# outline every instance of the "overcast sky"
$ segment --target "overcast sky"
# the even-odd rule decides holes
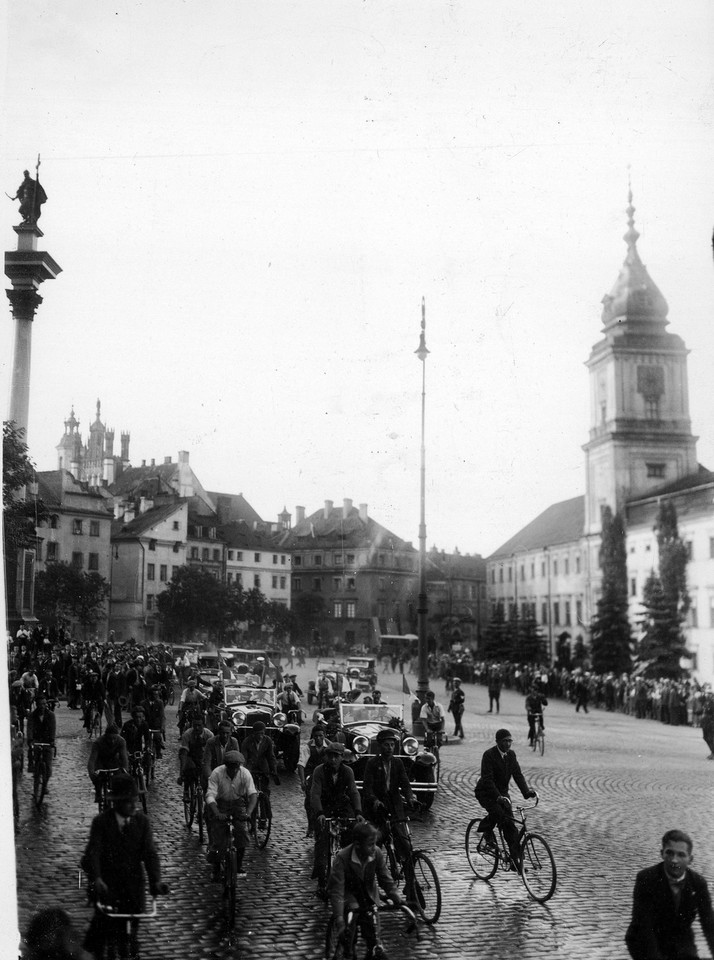
[[[34,324],[29,443],[39,469],[54,469],[64,420],[73,405],[85,439],[99,398],[107,425],[131,432],[131,461],[188,453],[205,488],[243,493],[264,519],[301,504],[311,513],[327,499],[366,502],[373,517],[417,545],[421,366],[416,357],[423,295],[427,318],[427,525],[429,546],[488,554],[549,504],[584,492],[583,445],[588,437],[588,381],[584,362],[600,334],[601,299],[614,283],[625,254],[628,164],[631,168],[640,254],[670,305],[671,329],[689,346],[691,413],[702,463],[714,469],[712,194],[714,115],[712,6],[707,0],[512,2],[417,0],[200,0],[35,1],[8,5],[1,187],[11,195],[41,152],[41,179],[49,197],[41,218],[43,244],[65,271],[40,289],[44,299]],[[17,205],[3,199],[5,250],[16,246]],[[8,381],[13,325],[7,312],[0,347],[3,379]]]

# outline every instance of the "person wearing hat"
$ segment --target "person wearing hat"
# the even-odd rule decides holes
[[[118,727],[114,724],[109,724],[102,736],[96,739],[92,745],[87,765],[88,774],[95,788],[95,795],[94,802],[98,803],[100,799],[101,780],[98,771],[115,769],[120,768],[124,771],[128,771],[129,767],[128,753],[124,739],[120,736]]]
[[[450,700],[447,711],[451,713],[454,721],[454,737],[464,738],[464,733],[462,723],[462,718],[465,707],[465,694],[462,687],[460,678],[454,677]]]
[[[314,769],[323,762],[326,743],[324,725],[317,723],[311,731],[311,739],[301,745],[297,771],[301,790],[304,795],[304,804],[307,820],[307,827],[306,838],[312,837],[314,833],[314,819],[310,799],[310,793]]]
[[[130,755],[134,753],[148,751],[150,747],[151,736],[149,726],[146,720],[145,711],[143,705],[135,704],[131,711],[131,718],[125,722],[121,730],[121,734],[126,743],[127,750]]]
[[[47,744],[42,751],[47,770],[47,781],[52,775],[52,765],[56,733],[56,719],[54,714],[49,708],[46,694],[42,691],[37,694],[35,709],[29,715],[27,726],[28,760],[28,771],[32,771],[34,766],[34,753],[33,746],[34,742]]]
[[[534,681],[530,686],[529,692],[525,700],[525,705],[528,723],[528,737],[529,745],[532,745],[536,730],[536,722],[538,721],[542,729],[545,728],[543,712],[543,708],[548,705],[548,700],[539,690],[537,685]]]
[[[103,713],[105,704],[105,690],[104,685],[99,677],[98,672],[94,667],[90,667],[87,676],[82,685],[83,715],[83,725],[91,738],[91,726],[92,708],[96,707],[97,711],[101,714]]]
[[[257,803],[258,795],[252,776],[244,765],[245,759],[242,753],[237,750],[226,751],[224,764],[213,770],[209,778],[206,796],[207,809],[213,819],[211,834],[211,847],[207,856],[213,867],[213,881],[220,881],[220,866],[224,855],[230,844],[230,831],[229,816],[238,817],[233,833],[237,850],[237,876],[244,879],[247,875],[243,869],[243,861],[245,850],[248,844],[248,823]]]
[[[342,763],[345,747],[340,743],[328,742],[325,747],[323,763],[316,767],[313,776],[310,794],[311,806],[316,828],[313,878],[318,880],[317,896],[321,899],[326,899],[326,881],[329,864],[330,838],[326,822],[326,818],[355,818],[359,821],[363,820],[360,796],[357,789],[353,771]]]
[[[182,692],[179,702],[177,723],[179,728],[179,735],[182,736],[188,717],[197,712],[202,711],[205,705],[206,697],[197,687],[197,681],[195,677],[190,677],[187,682],[187,685]]]
[[[177,783],[184,786],[184,802],[188,801],[188,783],[192,780],[202,777],[204,752],[208,742],[212,739],[211,732],[205,729],[203,716],[195,716],[192,721],[191,729],[185,732],[181,738],[179,748],[179,775],[177,779]]]
[[[95,817],[91,826],[89,839],[81,864],[90,881],[90,894],[96,902],[111,906],[120,913],[143,913],[145,909],[145,873],[152,897],[168,894],[168,886],[161,881],[160,863],[148,818],[136,809],[138,792],[131,776],[121,773],[113,778],[111,796],[114,805]],[[128,937],[125,923],[113,920],[97,908],[83,944],[99,960],[103,960],[107,946],[116,943],[119,957],[139,957],[138,936],[139,920],[132,920]]]
[[[261,791],[270,795],[269,778],[273,778],[275,784],[279,785],[280,781],[277,772],[277,765],[273,741],[266,733],[266,724],[260,720],[253,723],[252,732],[243,740],[242,749],[247,767]]]
[[[232,735],[233,729],[231,721],[226,719],[221,721],[218,726],[216,735],[212,737],[206,742],[203,753],[203,774],[206,784],[213,770],[225,763],[225,754],[229,751],[239,750],[238,740]]]
[[[515,754],[511,747],[513,740],[510,732],[503,728],[495,732],[496,745],[485,751],[482,757],[480,777],[475,788],[475,797],[488,814],[481,822],[479,829],[483,833],[488,845],[496,846],[494,827],[500,825],[514,861],[518,863],[518,832],[511,813],[511,802],[508,791],[511,778],[516,782],[524,798],[529,799],[537,796],[536,792],[526,782]]]
[[[165,711],[161,693],[161,688],[159,684],[155,684],[151,689],[149,699],[145,700],[143,705],[148,726],[152,733],[155,756],[157,760],[161,759],[163,749],[166,740],[165,717]]]
[[[395,755],[399,740],[399,733],[393,728],[387,727],[379,731],[376,737],[379,751],[378,755],[370,758],[365,765],[364,773],[363,794],[365,811],[369,819],[383,832],[391,820],[395,848],[399,857],[405,864],[409,859],[409,849],[404,821],[406,816],[404,800],[410,809],[415,809],[418,805],[414,795],[402,760]]]

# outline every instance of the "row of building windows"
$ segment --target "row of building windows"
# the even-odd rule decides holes
[[[562,559],[562,566],[559,558],[553,558],[551,572],[553,576],[565,575],[569,576],[571,572],[569,556]],[[516,563],[510,563],[506,566],[502,562],[498,568],[498,582],[504,583],[504,566],[506,571],[506,582],[513,582]],[[518,568],[518,576],[521,581],[526,581],[527,564],[523,561]],[[581,555],[576,555],[574,559],[574,573],[581,574]],[[544,579],[547,575],[547,561],[543,559],[540,562],[540,576]],[[529,568],[530,579],[536,579],[536,561],[530,561]],[[491,569],[491,583],[495,585],[497,578],[496,568],[494,565]],[[476,596],[472,588],[472,597]]]
[[[85,520],[74,518],[72,521],[72,533],[75,535],[83,535],[85,532]],[[99,520],[90,520],[88,524],[88,531],[90,536],[96,537],[100,536],[100,524]],[[50,526],[56,529],[58,524],[50,524]]]
[[[340,620],[343,616],[349,619],[352,619],[356,617],[356,603],[353,601],[348,601],[344,603],[341,601],[333,601],[333,617]]]
[[[244,558],[244,552],[231,549],[227,550],[227,557],[229,561],[234,561],[242,562]],[[273,565],[286,565],[287,560],[286,555],[272,554],[272,561]],[[262,563],[262,553],[258,552],[254,552],[254,563]]]
[[[574,603],[570,600],[552,602],[552,622],[554,626],[573,626],[573,612],[575,617],[575,624],[583,624],[583,600],[577,599]],[[509,621],[518,617],[523,620],[535,620],[543,625],[548,625],[548,601],[540,602],[540,619],[537,618],[537,603],[533,601],[523,601],[519,604],[511,602],[507,605]],[[505,605],[500,601],[492,602],[492,617],[499,607],[503,610]]]
[[[302,556],[297,554],[293,558],[293,565],[296,566],[349,566],[354,566],[356,561],[356,556],[352,553],[336,553],[332,554],[315,554]],[[398,558],[394,558],[394,565],[399,566],[403,566],[407,569],[411,569],[413,565],[411,558],[403,558],[401,562]],[[379,566],[385,566],[387,559],[386,554],[377,554],[377,562]]]

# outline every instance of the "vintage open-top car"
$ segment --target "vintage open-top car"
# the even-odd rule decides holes
[[[366,656],[352,656],[347,658],[346,666],[347,674],[353,688],[358,689],[364,693],[371,694],[377,682],[376,661],[374,657]]]
[[[266,724],[266,733],[273,740],[277,758],[281,760],[286,770],[291,772],[295,770],[299,759],[300,745],[300,724],[289,723],[285,714],[278,709],[275,688],[243,683],[227,683],[224,688],[225,712],[234,725],[234,733],[240,745],[258,720]]]
[[[351,690],[353,686],[347,674],[347,664],[343,661],[338,661],[332,660],[318,660],[316,667],[316,679],[312,679],[308,682],[307,697],[308,704],[316,704],[320,707],[332,706],[337,696],[343,696]],[[327,684],[326,689],[323,680]]]
[[[403,762],[416,797],[426,807],[431,807],[437,787],[439,772],[436,755],[422,746],[416,738],[407,732],[404,724],[402,704],[347,702],[341,701],[339,705],[340,725],[346,741],[346,748],[354,754],[356,758],[352,767],[359,789],[364,779],[364,769],[368,759],[380,753],[376,740],[378,732],[388,726],[398,732],[398,745],[395,753]]]

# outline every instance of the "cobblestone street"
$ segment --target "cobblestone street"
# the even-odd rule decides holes
[[[714,824],[711,817],[714,771],[699,729],[666,726],[600,710],[578,715],[570,704],[552,700],[546,714],[546,753],[540,758],[528,749],[522,697],[504,690],[500,715],[488,714],[486,688],[466,685],[465,741],[451,741],[442,750],[441,783],[432,810],[413,829],[415,844],[429,851],[440,877],[444,902],[441,920],[434,928],[421,927],[421,941],[405,935],[400,921],[387,915],[384,925],[385,941],[391,960],[406,958],[564,958],[615,960],[626,957],[623,939],[629,916],[635,873],[658,860],[660,835],[667,829],[679,826],[694,835],[694,866],[711,880],[714,876]],[[226,939],[220,885],[210,883],[210,870],[195,833],[185,829],[177,771],[175,710],[169,709],[168,744],[149,798],[149,812],[170,894],[160,902],[158,920],[141,925],[142,955],[153,960],[232,957],[263,958],[289,955],[297,960],[321,960],[328,908],[315,898],[311,879],[312,842],[304,839],[305,821],[297,778],[282,774],[282,786],[273,788],[274,829],[266,850],[249,849],[246,861],[248,879],[242,882],[237,930],[233,944]],[[39,814],[32,810],[28,773],[21,787],[21,811],[16,837],[20,929],[38,908],[64,906],[84,931],[91,914],[84,891],[77,888],[78,865],[96,809],[85,769],[90,744],[80,732],[80,713],[58,709],[58,754],[48,799]],[[558,866],[558,885],[553,899],[544,906],[531,901],[519,877],[499,873],[491,884],[476,880],[463,852],[466,824],[480,812],[473,795],[482,753],[500,725],[510,727],[526,779],[538,790],[542,802],[529,818],[529,827],[548,838]],[[385,701],[394,701],[402,687],[400,674],[379,676]],[[441,680],[435,686],[438,701],[448,702]],[[310,673],[306,667],[297,674],[305,690]],[[698,932],[701,956],[708,955]]]

